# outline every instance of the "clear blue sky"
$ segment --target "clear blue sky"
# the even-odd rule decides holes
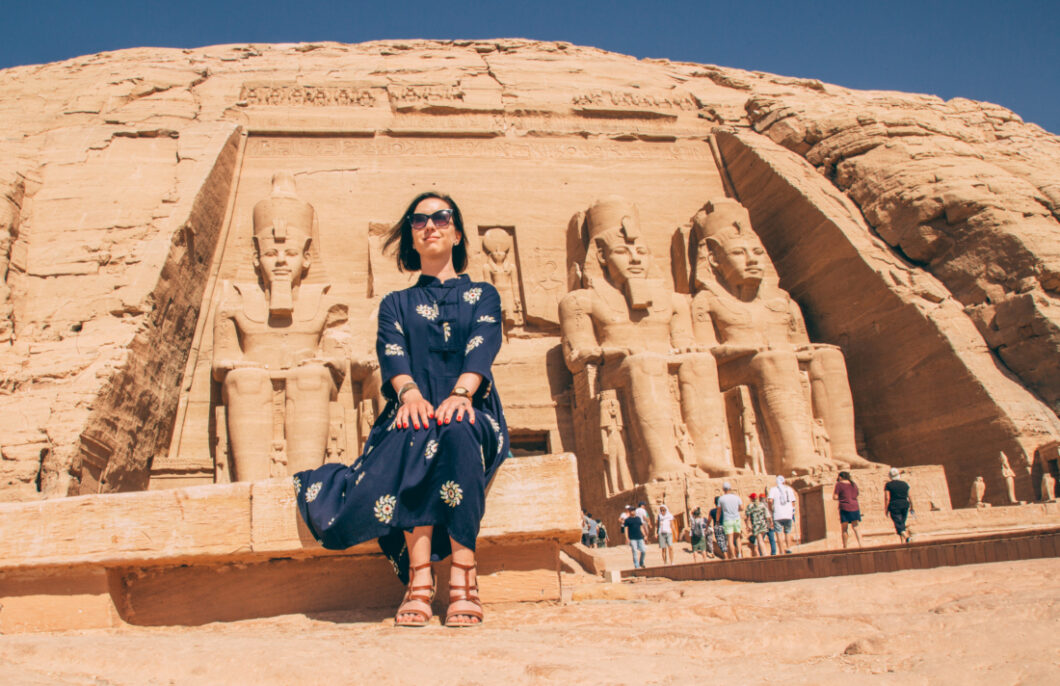
[[[4,35],[0,47],[0,67],[46,62],[104,51],[136,46],[193,47],[222,43],[323,41],[358,42],[381,39],[517,37],[567,41],[642,57],[661,57],[813,78],[854,88],[899,90],[934,94],[946,98],[959,96],[998,103],[1055,133],[1060,133],[1060,0],[953,0],[799,1],[751,0],[681,2],[642,0],[508,0],[396,1],[328,0],[235,2],[231,0],[184,0],[124,2],[113,0],[7,0],[3,6]]]

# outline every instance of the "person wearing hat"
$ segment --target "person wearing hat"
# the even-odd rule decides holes
[[[889,473],[890,479],[884,488],[884,513],[892,519],[897,534],[901,542],[910,543],[912,539],[912,533],[908,531],[906,523],[907,516],[912,509],[912,501],[910,495],[910,485],[900,478],[900,471],[892,466]]]
[[[659,513],[656,520],[657,539],[664,564],[673,564],[674,560],[673,552],[674,524],[674,516],[665,504],[659,504]]]
[[[797,502],[797,498],[793,489],[785,484],[785,478],[779,474],[776,478],[776,486],[770,489],[769,493],[768,502],[772,512],[775,533],[779,539],[783,533],[783,549],[785,553],[791,553],[795,517]]]
[[[750,503],[746,508],[745,515],[747,520],[749,531],[749,535],[748,540],[751,548],[752,556],[756,556],[760,557],[764,555],[762,541],[762,537],[766,534],[768,518],[765,505],[759,501],[756,492],[749,495]]]

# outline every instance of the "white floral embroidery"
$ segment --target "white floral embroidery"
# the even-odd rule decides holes
[[[398,332],[404,334],[404,332],[400,322],[395,321],[394,324],[395,327]]]
[[[480,323],[486,322],[484,323],[496,323],[497,320],[491,315],[481,315],[476,321]]]
[[[439,315],[439,309],[437,303],[432,304],[434,305],[421,304],[416,307],[416,312],[428,320],[433,322]]]
[[[481,296],[482,290],[479,286],[468,290],[463,294],[463,299],[470,304],[473,304],[477,302]]]
[[[482,336],[475,336],[470,339],[466,347],[465,351],[465,355],[466,355],[483,343],[484,339]]]
[[[385,356],[404,356],[405,353],[403,348],[398,344],[390,343],[385,345]]]
[[[296,495],[300,493],[302,485],[299,476],[293,476],[292,481],[296,494]]]
[[[484,451],[482,446],[480,444],[480,458],[482,466],[484,473],[486,470],[486,468],[484,456]]]
[[[355,482],[355,486],[359,484],[364,477],[366,473],[362,471],[358,476]]]
[[[432,459],[436,455],[439,445],[438,441],[434,440],[427,441],[426,447],[424,453],[424,457],[428,460]]]
[[[316,499],[320,492],[322,488],[322,482],[316,482],[309,487],[306,492],[305,499],[307,503],[312,502]]]
[[[441,486],[441,497],[443,501],[452,508],[458,507],[463,497],[462,489],[459,484],[454,481],[448,481]]]
[[[487,418],[499,439],[501,435],[501,428],[498,421],[489,415],[486,415]]]
[[[393,495],[383,495],[377,501],[374,506],[374,516],[382,523],[387,524],[392,521],[396,504],[396,497]]]
[[[446,342],[450,339],[451,335],[451,327],[449,322],[442,322],[444,338]]]

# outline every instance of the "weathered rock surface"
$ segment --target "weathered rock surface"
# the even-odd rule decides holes
[[[394,280],[378,273],[368,226],[390,221],[414,192],[433,185],[456,192],[478,229],[514,226],[528,331],[513,337],[497,374],[513,427],[533,449],[572,449],[569,378],[549,343],[557,340],[555,304],[567,287],[562,265],[567,220],[598,196],[621,192],[640,206],[646,237],[656,255],[668,255],[672,236],[705,201],[729,191],[747,204],[786,288],[800,302],[814,338],[844,348],[861,436],[871,458],[894,464],[943,463],[957,503],[978,473],[1000,494],[997,451],[1010,451],[1020,488],[1030,493],[1032,451],[1060,431],[1060,139],[992,104],[886,92],[858,92],[813,81],[694,64],[644,60],[566,44],[507,41],[217,46],[193,50],[135,49],[0,71],[0,500],[18,500],[80,492],[143,489],[153,466],[209,463],[208,318],[216,279],[231,278],[247,253],[248,210],[274,170],[291,169],[321,215],[322,247],[336,294],[351,299],[351,321],[367,321],[378,296],[366,284]],[[757,191],[755,177],[796,189],[797,209]],[[349,349],[370,349],[371,325],[355,330]],[[718,130],[715,155],[707,140]]]

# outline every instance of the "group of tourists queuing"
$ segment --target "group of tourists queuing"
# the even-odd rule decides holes
[[[664,502],[657,502],[655,518],[650,517],[643,501],[636,507],[628,504],[619,518],[619,525],[631,549],[635,568],[645,567],[648,539],[657,539],[663,564],[674,564],[674,541],[686,538],[691,542],[693,561],[744,557],[744,534],[751,557],[763,557],[768,542],[769,554],[791,553],[798,540],[796,529],[797,494],[778,474],[775,486],[766,492],[749,494],[747,506],[728,481],[722,485],[723,494],[714,498],[714,507],[705,513],[700,506],[693,509],[685,527],[677,534],[674,514]],[[847,547],[851,530],[859,547],[862,541],[858,526],[862,518],[858,500],[859,490],[848,471],[840,471],[833,492],[833,499],[838,501],[843,545]],[[884,492],[884,514],[891,518],[900,540],[907,543],[913,539],[905,521],[912,510],[909,484],[901,479],[898,469],[892,468]],[[592,547],[605,547],[609,539],[604,524],[583,511],[583,544]]]

